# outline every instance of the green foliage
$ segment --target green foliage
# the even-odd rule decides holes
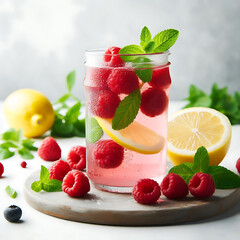
[[[17,196],[17,192],[12,188],[8,185],[5,189],[6,192],[10,197],[15,199]]]
[[[229,94],[228,91],[227,87],[221,88],[220,89],[216,83],[214,83],[212,87],[211,92],[209,95],[195,86],[196,85],[191,85],[189,89],[189,96],[185,100],[189,101],[189,103],[183,108],[196,107],[207,107],[215,109],[221,112],[226,115],[229,119],[232,125],[240,123],[240,93],[236,91],[234,95]]]

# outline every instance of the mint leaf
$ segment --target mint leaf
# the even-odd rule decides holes
[[[96,119],[94,118],[86,118],[88,119],[87,124],[87,141],[91,143],[95,143],[96,142],[100,139],[103,134],[103,131],[101,127],[98,123]]]
[[[3,139],[1,140],[9,141],[7,140],[15,141],[17,142],[19,138],[19,132],[12,128],[3,133],[1,138]]]
[[[47,192],[51,192],[62,191],[62,181],[61,181],[54,179],[51,179],[44,181],[42,185],[42,189]]]
[[[80,114],[81,103],[79,102],[78,102],[75,104],[70,108],[69,109],[66,114],[65,119],[67,121],[70,123],[75,123],[73,122],[77,121],[78,117]]]
[[[159,52],[163,52],[168,50],[176,41],[178,37],[179,33],[179,31],[174,29],[168,29],[163,31],[162,31],[156,35],[153,39],[153,40],[155,43],[156,48],[154,50],[155,53]]]
[[[144,54],[144,51],[140,46],[136,45],[129,45],[127,46],[126,46],[120,49],[119,54],[136,54],[134,55],[139,54]],[[121,57],[123,61],[128,62],[134,61],[133,60],[137,57],[135,56],[119,56]]]
[[[20,156],[24,159],[32,159],[35,157],[31,154],[30,150],[24,147],[23,147],[19,149],[18,148],[18,152]]]
[[[31,189],[36,192],[40,192],[42,189],[42,185],[41,181],[34,181],[31,185]]]
[[[150,41],[144,48],[144,51],[147,53],[151,53],[155,46],[155,42],[154,41]]]
[[[0,148],[5,148],[6,149],[11,148],[15,148],[19,147],[15,144],[11,142],[7,141],[5,142],[1,144],[0,143]]]
[[[209,167],[206,173],[210,174],[212,177],[215,183],[215,187],[219,189],[227,189],[236,188],[240,187],[240,177],[231,171],[221,166],[209,166]]]
[[[145,47],[148,43],[149,42],[151,41],[152,37],[150,30],[145,26],[144,27],[141,32],[140,39],[140,44],[143,49],[145,48]]]
[[[16,153],[12,152],[7,148],[0,147],[0,160],[3,160],[11,157]]]
[[[208,169],[209,163],[209,157],[207,149],[203,146],[197,149],[197,151],[194,156],[193,163],[193,169],[195,172],[199,172],[206,173],[204,172]]]
[[[37,151],[39,149],[37,147],[33,146],[34,142],[33,140],[29,139],[26,139],[22,140],[22,145],[29,150],[33,151]]]
[[[151,60],[145,57],[137,57],[133,62],[133,67],[135,68],[135,72],[140,79],[145,83],[146,82],[150,82],[152,78],[153,68],[152,70],[153,64],[152,66]]]
[[[192,166],[185,163],[182,163],[182,164],[172,167],[169,171],[169,173],[174,173],[180,176],[184,179],[187,184],[188,184],[190,180],[193,176],[196,173],[188,166]]]
[[[17,192],[12,188],[8,185],[5,189],[6,192],[10,197],[15,199],[17,196]]]
[[[48,179],[49,181],[49,172],[47,168],[42,165],[41,166],[40,177],[40,181],[43,182],[47,181]]]
[[[62,97],[61,97],[55,102],[53,103],[56,104],[61,103],[65,103],[65,101],[72,95],[69,93],[64,94]]]
[[[73,71],[69,73],[67,77],[67,84],[68,92],[72,92],[71,91],[75,83],[76,75],[76,71]]]
[[[137,115],[137,114],[139,110],[141,101],[141,96],[140,91],[141,90],[137,89],[123,99],[116,110],[115,114],[112,121],[112,126],[114,130],[119,130],[125,128],[131,124]]]
[[[81,137],[85,137],[85,119],[79,119],[81,120],[77,120],[74,124],[74,128],[73,131],[75,136]]]

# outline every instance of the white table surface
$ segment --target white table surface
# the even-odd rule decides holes
[[[129,227],[107,226],[82,223],[69,221],[49,216],[34,209],[25,201],[23,194],[23,188],[25,179],[33,172],[40,169],[41,164],[48,167],[52,164],[42,160],[35,154],[34,160],[27,160],[27,169],[20,168],[21,157],[15,156],[6,160],[2,160],[5,170],[2,178],[0,178],[0,240],[24,239],[25,240],[45,240],[49,239],[53,240],[80,239],[90,239],[104,240],[109,239],[113,240],[134,239],[140,240],[145,239],[165,239],[172,240],[182,239],[186,240],[209,239],[238,239],[240,231],[240,202],[230,210],[216,217],[207,220],[178,225],[146,227]],[[227,155],[221,164],[222,165],[237,173],[235,166],[236,161],[240,155],[240,125],[233,126],[233,134],[230,149]],[[10,223],[4,219],[3,214],[4,209],[12,204],[20,206],[23,212],[21,223]],[[72,146],[85,144],[84,139],[78,138],[71,138],[67,139],[56,139],[62,149],[62,158],[65,159],[69,150]],[[16,199],[9,198],[4,189],[8,184],[17,191],[18,195]],[[183,103],[179,102],[170,102],[169,114],[170,114],[180,109]],[[0,104],[0,133],[7,128],[3,118],[2,109],[2,104]],[[40,145],[41,141],[39,138],[36,142],[36,146]]]

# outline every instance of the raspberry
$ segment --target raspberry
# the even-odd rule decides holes
[[[4,167],[2,163],[0,161],[0,178],[4,172]]]
[[[112,140],[101,140],[96,144],[95,149],[93,153],[93,156],[98,166],[102,168],[114,168],[118,167],[122,163],[124,155],[124,148]]]
[[[54,161],[60,159],[61,155],[61,149],[55,139],[51,137],[46,137],[42,142],[41,146],[39,147],[38,152],[39,157],[43,159],[43,160],[50,161]]]
[[[169,173],[163,180],[160,186],[163,194],[164,195],[168,198],[171,199],[178,199],[183,198],[187,196],[189,191],[188,192],[188,187],[183,178],[178,175],[174,173]]]
[[[146,115],[150,117],[154,117],[161,114],[166,108],[168,104],[168,98],[164,90],[157,88],[153,88],[151,87],[144,91],[141,95],[141,103],[140,108],[142,112]]]
[[[137,182],[137,183],[133,188],[132,194],[134,198],[138,203],[145,204],[151,204],[156,202],[159,198],[161,194],[160,188],[159,184],[155,181],[151,179],[142,179]]]
[[[26,168],[27,164],[25,161],[22,161],[20,165],[21,165],[22,168]]]
[[[202,199],[211,197],[215,191],[215,184],[212,178],[209,174],[203,173],[196,173],[191,179],[188,185],[190,191],[192,195],[198,198]]]
[[[135,90],[139,87],[139,83],[138,78],[136,74],[133,70],[128,69],[114,69],[109,76],[109,77],[107,81],[109,87],[114,93],[118,94],[122,93],[126,94],[130,94],[131,92]]]
[[[83,170],[85,167],[86,169],[86,148],[81,146],[74,146],[70,151],[68,155],[67,160],[68,163],[72,169]]]
[[[118,106],[120,102],[120,100],[118,96],[114,93],[108,90],[104,90],[97,93],[91,103],[91,109],[94,114],[100,117],[105,118],[111,118],[113,117]]]
[[[73,170],[69,172],[68,172],[64,178],[63,181],[62,186],[62,190],[70,196],[73,197],[80,197],[86,195],[90,190],[90,186],[88,178],[80,171],[78,170]]]
[[[171,84],[171,80],[169,72],[169,67],[164,67],[166,68],[157,68],[153,70],[153,73],[152,78],[149,84],[154,87],[154,86],[157,87],[166,88],[170,86]]]
[[[236,163],[236,168],[237,168],[239,175],[240,173],[240,158],[239,158]],[[0,175],[1,177],[1,173]]]
[[[118,66],[119,67],[123,66],[124,64],[123,60],[122,60],[118,54],[120,50],[120,48],[118,47],[111,46],[113,47],[109,47],[107,51],[106,51],[104,56],[104,60],[107,66],[114,67]]]
[[[64,176],[70,171],[71,171],[71,169],[69,165],[66,161],[60,160],[59,160],[55,162],[50,166],[51,167],[47,170],[49,170],[49,178],[52,179],[56,179],[62,181],[63,181]]]
[[[107,80],[111,72],[111,69],[107,68],[88,67],[87,67],[86,68],[86,73],[84,83],[87,86],[95,87],[103,89],[108,89],[108,87]]]

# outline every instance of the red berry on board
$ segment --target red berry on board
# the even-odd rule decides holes
[[[105,64],[110,67],[120,67],[124,65],[124,62],[123,61],[118,54],[121,48],[113,46],[111,47],[109,47],[105,53],[104,58]]]
[[[21,165],[22,168],[26,168],[27,164],[25,161],[22,161],[20,165]]]
[[[124,148],[112,140],[102,140],[96,143],[93,154],[93,158],[95,159],[97,165],[102,168],[115,168],[121,165],[122,162],[124,157]]]
[[[90,186],[88,178],[85,175],[85,174],[78,170],[73,170],[69,172],[68,172],[64,178],[63,181],[62,186],[62,190],[66,193],[71,197],[81,197],[87,194],[90,190]]]
[[[56,179],[62,181],[66,174],[70,171],[71,171],[71,169],[69,165],[66,161],[60,160],[59,160],[55,162],[50,166],[51,167],[47,170],[49,170],[49,178],[52,179]]]
[[[92,113],[100,117],[105,118],[111,118],[113,117],[118,106],[120,102],[120,100],[118,96],[114,93],[110,91],[106,90],[104,90],[94,94],[94,95],[90,105],[91,105],[91,107]]]
[[[156,202],[159,198],[161,194],[161,192],[159,184],[155,181],[151,179],[140,179],[134,187],[133,186],[132,194],[134,198],[138,203],[145,204],[151,204]]]
[[[67,160],[68,163],[72,169],[83,170],[85,167],[86,169],[86,147],[80,146],[74,146],[70,151],[68,155]]]
[[[154,117],[159,115],[163,113],[166,108],[168,104],[168,98],[164,90],[158,88],[154,88],[150,87],[141,94],[141,103],[140,108],[142,112],[143,113],[148,116],[150,117]]]
[[[163,180],[160,186],[161,188],[162,194],[166,196],[167,198],[172,199],[179,199],[183,198],[187,196],[189,191],[188,190],[188,186],[182,177],[174,173],[169,173]]]
[[[154,87],[168,88],[171,84],[171,78],[169,72],[169,67],[164,67],[166,68],[157,68],[153,69],[153,73],[152,78],[149,84]]]
[[[0,178],[4,172],[4,167],[2,163],[0,161]]]
[[[215,191],[215,184],[211,176],[211,175],[204,173],[196,173],[191,179],[188,185],[189,190],[192,195],[198,198],[202,199],[211,197]]]
[[[109,87],[114,93],[119,94],[123,93],[125,94],[129,94],[133,91],[137,89],[139,86],[139,81],[137,76],[135,72],[131,69],[114,69],[109,76],[107,82]]]
[[[39,147],[38,152],[39,157],[43,159],[44,160],[49,161],[53,161],[57,160],[61,158],[61,149],[55,139],[51,137],[46,137],[42,142],[41,146]]]
[[[240,173],[240,158],[239,158],[236,163],[236,167],[238,171],[239,175]]]

